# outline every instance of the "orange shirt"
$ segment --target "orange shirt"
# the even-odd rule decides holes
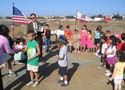
[[[73,34],[73,32],[69,29],[68,29],[64,31],[65,35],[65,36],[68,40],[71,39],[71,38]]]

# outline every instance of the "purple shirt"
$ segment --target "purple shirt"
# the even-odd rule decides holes
[[[12,54],[14,52],[10,47],[9,41],[8,40],[5,36],[1,35],[0,36],[0,55],[1,57],[2,53]]]

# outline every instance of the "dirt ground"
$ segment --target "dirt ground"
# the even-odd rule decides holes
[[[18,76],[16,77],[10,77],[6,74],[8,74],[8,70],[5,68],[2,69],[3,80],[4,88],[6,90],[112,90],[112,86],[111,85],[107,85],[106,82],[108,81],[108,77],[105,76],[105,70],[104,68],[100,70],[98,68],[99,58],[98,58],[92,53],[83,52],[78,54],[76,53],[69,53],[69,61],[68,72],[69,79],[70,81],[68,86],[67,87],[63,87],[59,85],[61,84],[57,84],[58,78],[59,80],[58,71],[58,67],[56,61],[55,55],[57,55],[58,51],[56,48],[52,47],[53,48],[50,53],[44,53],[44,58],[45,56],[46,63],[41,65],[40,68],[40,77],[39,82],[40,82],[38,86],[34,88],[31,86],[26,87],[26,83],[29,82],[29,76],[26,70],[26,68],[25,64],[19,65],[15,65],[13,68],[15,72],[16,72]],[[104,31],[109,30],[111,30],[112,34],[116,33],[125,32],[125,22],[110,22],[108,23],[77,23],[77,27],[80,31],[82,25],[85,24],[87,25],[89,29],[94,30],[96,29],[97,25],[102,25]],[[20,36],[25,34],[24,33],[26,32],[26,26],[18,26],[16,27],[15,28],[14,35],[16,36]],[[49,23],[52,30],[54,30],[58,28],[59,23],[57,22],[47,22]],[[61,22],[64,26],[68,24],[71,25],[71,29],[74,30],[75,24],[76,23],[72,22],[66,21],[68,22]],[[10,27],[11,30],[10,35],[11,33],[11,37],[13,33],[12,28],[13,27]],[[125,86],[124,88],[121,90],[125,90]]]
[[[38,86],[33,88],[32,86],[26,86],[26,84],[29,80],[29,75],[27,74],[25,64],[21,65],[16,65],[14,66],[14,70],[17,74],[19,76],[15,77],[9,77],[7,74],[8,70],[4,68],[2,71],[4,88],[6,90],[112,90],[112,86],[111,85],[107,85],[106,82],[108,81],[108,77],[105,76],[105,70],[104,68],[100,70],[98,68],[99,58],[97,58],[94,54],[94,53],[83,52],[78,54],[79,53],[69,53],[68,57],[69,62],[68,71],[69,80],[69,85],[65,87],[63,87],[59,84],[57,82],[59,78],[58,73],[58,67],[56,61],[55,55],[56,55],[58,51],[55,49],[54,49],[49,53],[44,53],[44,55],[46,59],[46,63],[41,65],[39,71],[40,69],[40,75],[39,84]],[[125,88],[121,89],[124,90]]]

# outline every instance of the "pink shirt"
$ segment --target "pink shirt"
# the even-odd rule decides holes
[[[12,54],[14,52],[10,47],[9,41],[8,40],[5,36],[1,35],[0,36],[0,55],[1,57],[2,53]]]

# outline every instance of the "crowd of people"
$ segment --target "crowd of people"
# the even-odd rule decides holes
[[[10,36],[9,35],[9,29],[8,27],[4,25],[0,25],[0,56],[1,58],[3,53],[10,55],[11,59],[6,62],[8,62],[9,74],[11,76],[16,76],[16,75],[12,70],[12,64],[11,64],[13,56],[15,60],[25,59],[27,60],[27,64],[26,65],[30,75],[30,80],[31,81],[26,84],[27,86],[32,85],[34,87],[38,85],[39,69],[39,62],[43,62],[44,61],[43,52],[43,43],[45,43],[45,51],[48,52],[50,51],[51,37],[52,34],[55,34],[57,38],[56,41],[58,42],[56,42],[59,48],[59,55],[57,55],[57,61],[59,65],[59,73],[60,77],[59,82],[62,86],[66,86],[69,84],[68,81],[68,75],[67,77],[68,71],[67,69],[68,65],[68,58],[67,54],[69,50],[70,53],[79,53],[86,52],[86,51],[90,53],[92,52],[96,52],[95,55],[100,57],[100,62],[98,68],[101,69],[102,67],[106,67],[106,73],[105,75],[110,77],[109,80],[110,81],[114,80],[115,86],[115,90],[121,90],[121,88],[122,80],[124,84],[125,76],[125,71],[124,73],[125,64],[125,33],[113,35],[111,33],[109,29],[105,32],[103,31],[102,26],[98,25],[95,31],[90,30],[86,25],[82,25],[81,30],[76,29],[71,31],[70,26],[71,25],[66,25],[65,29],[63,25],[59,25],[59,26],[58,30],[51,30],[49,26],[49,24],[43,23],[38,22],[36,18],[37,18],[36,14],[32,13],[30,16],[32,20],[27,26],[27,38],[26,40],[22,42],[23,41],[14,44],[11,42],[13,42]],[[0,65],[0,69],[4,66],[2,65],[4,64]],[[23,57],[19,57],[23,55]],[[124,74],[124,79],[123,77]]]
[[[119,35],[111,35],[111,32],[110,31],[106,31],[106,34],[103,34],[100,38],[100,42],[98,46],[99,46],[96,54],[98,57],[99,55],[100,61],[98,68],[101,69],[103,67],[105,67],[106,70],[105,73],[106,71],[105,76],[111,77],[109,79],[109,82],[108,83],[112,81],[113,81],[115,86],[114,85],[114,90],[121,90],[122,85],[124,85],[125,83],[125,33],[123,33]]]

